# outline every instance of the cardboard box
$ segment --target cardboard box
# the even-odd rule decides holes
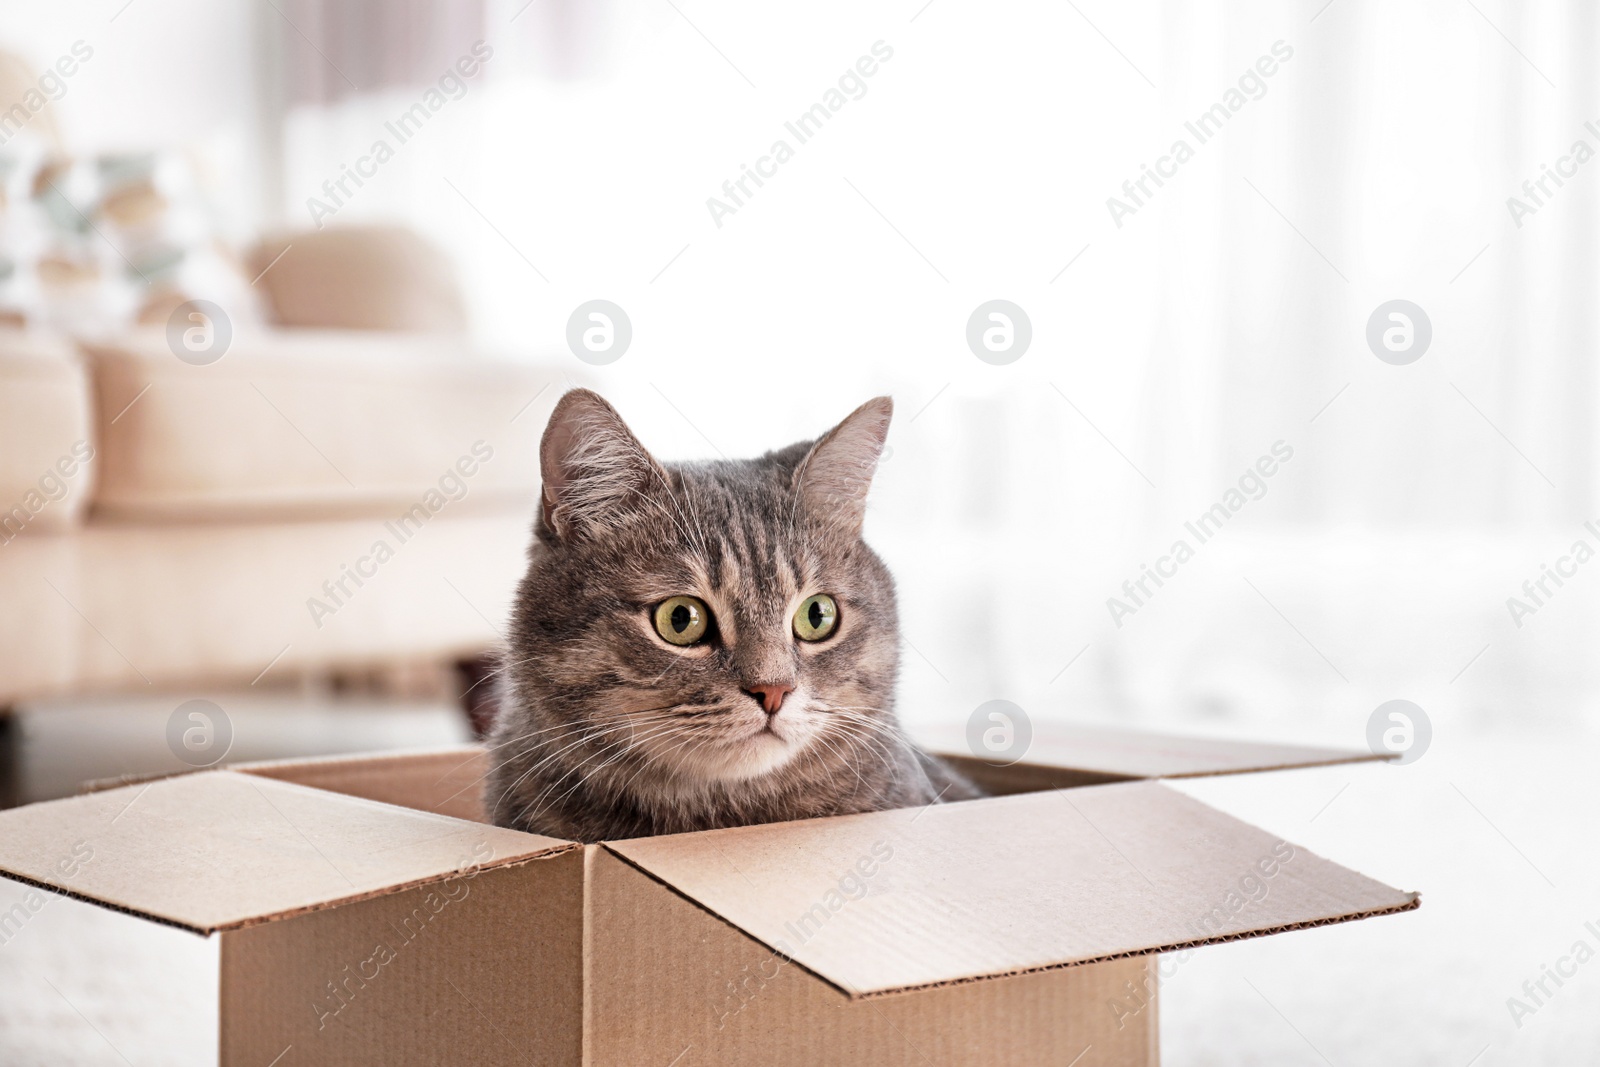
[[[875,1063],[1141,1065],[1159,1062],[1154,960],[1160,952],[1415,909],[1420,898],[1363,877],[1185,796],[1156,780],[1373,759],[1367,754],[1062,727],[1035,741],[1029,763],[1002,768],[957,759],[998,796],[930,807],[582,846],[483,824],[484,753],[480,748],[243,765],[122,786],[0,813],[0,871],[15,879],[217,940],[219,1053],[222,1064],[457,1064],[646,1065]]]

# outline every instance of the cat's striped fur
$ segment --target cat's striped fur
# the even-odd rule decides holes
[[[540,448],[545,487],[528,569],[514,606],[491,750],[495,765],[487,795],[498,824],[584,842],[909,806],[978,795],[970,783],[902,738],[893,712],[899,641],[893,578],[860,536],[865,499],[893,411],[888,397],[869,401],[826,435],[748,460],[661,465],[646,452],[609,404],[592,392],[574,389],[559,401]],[[671,596],[699,596],[715,616],[716,639],[684,649],[665,642],[653,629],[652,608]],[[821,642],[797,640],[790,621],[801,600],[820,592],[839,602],[838,630]],[[771,720],[751,688],[765,683],[794,686]]]

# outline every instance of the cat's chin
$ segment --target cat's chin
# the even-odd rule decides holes
[[[798,750],[796,745],[772,732],[764,730],[710,750],[702,751],[694,769],[706,780],[723,783],[745,782],[760,778],[775,772],[792,762]]]

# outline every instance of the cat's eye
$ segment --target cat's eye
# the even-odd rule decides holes
[[[660,636],[669,643],[680,646],[692,645],[704,638],[708,630],[711,618],[709,609],[703,601],[691,596],[674,596],[662,602],[654,611],[654,625]]]
[[[796,636],[802,640],[812,642],[823,640],[835,631],[838,621],[838,609],[835,599],[825,594],[819,594],[810,597],[801,603],[793,618],[793,628]]]

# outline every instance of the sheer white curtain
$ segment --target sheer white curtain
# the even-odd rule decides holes
[[[1165,222],[1162,315],[1173,344],[1152,354],[1170,382],[1152,435],[1164,438],[1180,492],[1221,483],[1278,436],[1298,449],[1239,541],[1225,541],[1214,594],[1200,612],[1162,632],[1161,647],[1194,648],[1198,662],[1236,664],[1235,705],[1271,717],[1269,702],[1318,705],[1335,721],[1399,692],[1428,694],[1466,719],[1572,717],[1596,680],[1580,649],[1597,635],[1593,599],[1579,578],[1550,598],[1546,613],[1515,627],[1505,600],[1570,549],[1595,511],[1595,182],[1581,165],[1519,229],[1505,203],[1581,142],[1600,150],[1592,130],[1594,10],[1581,6],[1336,4],[1307,19],[1273,25],[1180,3],[1166,4],[1162,90],[1169,128],[1279,36],[1295,48],[1261,101],[1249,104],[1214,144],[1220,165],[1175,192]],[[1365,323],[1375,307],[1397,297],[1418,303],[1432,319],[1432,348],[1411,366],[1387,366],[1366,349]],[[1169,696],[1200,695],[1195,676],[1172,678]]]
[[[1519,630],[1504,601],[1570,548],[1595,510],[1595,230],[1600,161],[1583,165],[1516,227],[1505,201],[1593,133],[1595,12],[1585,5],[1303,3],[1014,5],[974,10],[941,1],[900,11],[821,3],[798,19],[741,5],[614,2],[602,5],[487,4],[482,30],[495,55],[463,99],[449,103],[337,217],[407,219],[448,246],[463,271],[484,337],[607,390],[665,455],[748,454],[820,430],[873,392],[893,391],[901,404],[871,523],[902,579],[908,713],[940,716],[1003,695],[1036,712],[1162,719],[1238,718],[1349,739],[1374,705],[1397,694],[1434,699],[1462,718],[1569,716],[1596,681],[1581,651],[1600,630],[1582,572]],[[293,109],[287,123],[285,216],[295,222],[321,182],[359,154],[419,89],[400,87]],[[720,227],[704,207],[879,40],[895,56]],[[1106,602],[1143,575],[1280,440],[1294,456],[1119,627]],[[594,296],[620,302],[635,322],[635,349],[612,367],[587,368],[563,350],[566,315]],[[1007,368],[977,362],[963,341],[967,315],[995,296],[1021,303],[1034,323],[1034,348]],[[1365,343],[1368,316],[1394,298],[1417,303],[1432,321],[1432,347],[1408,367],[1381,362]],[[1183,137],[1194,155],[1118,228],[1106,205]],[[1273,72],[1243,86],[1245,103],[1203,145],[1186,129],[1270,56]],[[432,42],[454,56],[472,40]]]

